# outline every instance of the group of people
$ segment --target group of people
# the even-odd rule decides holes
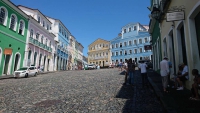
[[[125,80],[124,85],[130,85],[134,86],[134,80],[135,66],[136,68],[135,63],[135,61],[131,59],[127,60],[125,60],[125,62],[123,66],[125,70]],[[141,63],[138,67],[141,73],[142,79],[142,83],[144,88],[144,85],[148,85],[147,74],[147,66],[145,62],[141,62]]]
[[[167,57],[163,57],[165,58],[160,62],[160,72],[162,80],[163,90],[164,92],[168,93],[167,87],[169,86],[170,74],[172,66],[171,62],[170,61],[169,62]],[[176,75],[175,73],[174,80],[174,88],[177,88],[177,90],[182,90],[184,89],[183,82],[184,82],[189,79],[189,77],[188,66],[183,63],[182,63],[178,65],[179,70],[178,71]],[[194,83],[192,85],[192,90],[191,88],[192,96],[189,98],[192,100],[199,100],[199,96],[198,91],[200,88],[200,77],[199,73],[197,69],[193,69],[192,72],[193,77],[194,75],[194,80],[193,78]]]

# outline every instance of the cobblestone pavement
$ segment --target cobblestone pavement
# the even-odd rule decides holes
[[[45,74],[34,77],[14,79],[6,79],[0,80],[0,113],[89,113],[139,113],[156,112],[161,113],[162,109],[159,102],[156,98],[151,88],[142,89],[140,86],[140,76],[136,76],[136,87],[126,86],[121,85],[124,81],[124,76],[119,74],[119,71],[116,69],[102,69],[100,70],[93,70],[71,71],[67,71],[52,73]]]

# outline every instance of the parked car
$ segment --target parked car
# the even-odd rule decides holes
[[[88,66],[88,70],[95,69],[96,69],[96,65],[94,64],[89,64]]]
[[[23,77],[27,78],[29,76],[36,76],[38,74],[38,70],[35,66],[32,66],[28,67],[23,67],[19,69],[14,72],[14,76],[15,78],[19,77]]]

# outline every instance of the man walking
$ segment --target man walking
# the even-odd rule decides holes
[[[166,89],[168,84],[168,80],[169,70],[169,64],[167,60],[168,59],[165,55],[164,59],[160,62],[160,72],[162,79],[163,88],[164,92],[168,92]]]
[[[128,64],[128,70],[129,82],[133,87],[134,83],[134,75],[133,75],[135,70],[135,66],[132,61],[132,59],[129,59]]]
[[[145,64],[143,60],[139,66],[139,69],[141,73],[142,77],[142,82],[143,88],[145,84],[146,86],[148,81],[147,78],[147,67],[146,62]]]

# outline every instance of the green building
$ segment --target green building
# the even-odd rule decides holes
[[[28,16],[24,13],[11,2],[8,0],[0,0],[0,76],[12,75],[14,71],[23,66],[23,62],[25,53],[25,47],[27,34],[28,24]]]

